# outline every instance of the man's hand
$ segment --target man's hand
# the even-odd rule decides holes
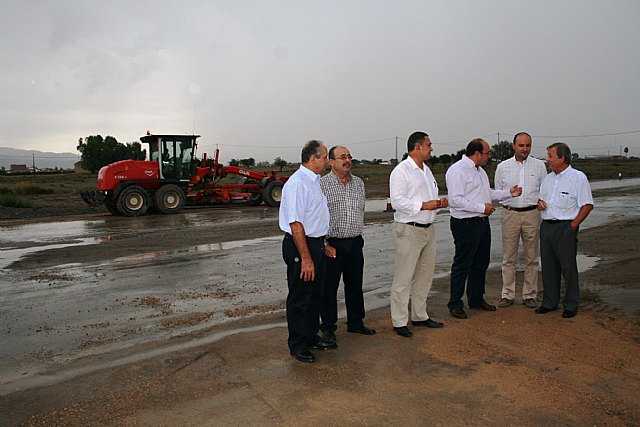
[[[328,244],[327,243],[324,247],[324,251],[326,256],[330,258],[336,258],[337,253],[336,252],[336,248]]]
[[[440,207],[443,208],[447,208],[448,206],[448,201],[447,197],[442,197],[440,200]]]
[[[512,197],[517,197],[521,195],[522,193],[522,187],[518,186],[519,185],[514,185],[514,186],[510,188],[510,193]]]
[[[301,265],[301,273],[300,278],[306,281],[313,281],[315,278],[315,267],[312,258],[308,257],[309,258],[302,258]]]
[[[547,207],[547,205],[545,201],[541,199],[539,199],[537,203],[537,209],[540,211],[542,211],[546,209]]]
[[[490,203],[485,203],[484,214],[488,216],[492,214],[495,210],[494,206]]]
[[[439,200],[428,200],[430,201],[422,202],[421,210],[435,210],[441,207],[441,201]]]

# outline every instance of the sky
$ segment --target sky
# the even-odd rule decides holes
[[[563,140],[581,157],[618,154],[627,146],[631,155],[640,156],[640,0],[481,0],[434,1],[426,0],[204,1],[0,0],[0,147],[75,153],[78,139],[91,135],[113,136],[121,143],[136,141],[145,133],[200,134],[199,154],[219,148],[222,160],[249,158],[270,161],[277,157],[297,163],[303,143],[316,138],[328,145],[347,145],[356,159],[392,158],[405,152],[407,136],[418,129],[431,135],[435,155],[455,153],[475,137],[483,137],[492,145],[522,130],[533,135],[533,155],[544,158],[547,144]]]

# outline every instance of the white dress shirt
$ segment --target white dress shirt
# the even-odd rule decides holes
[[[542,183],[540,191],[540,199],[546,202],[547,208],[540,213],[543,220],[572,220],[576,218],[579,212],[581,207],[588,204],[593,205],[593,199],[588,179],[584,173],[569,166],[569,167],[559,174],[552,172],[547,175]]]
[[[282,190],[282,197],[279,212],[279,226],[282,231],[291,234],[291,223],[296,222],[302,223],[307,237],[322,237],[328,233],[329,225],[329,212],[327,200],[321,189],[320,182],[320,176],[302,165],[287,181]]]
[[[415,222],[422,224],[429,224],[435,222],[436,210],[421,210],[422,203],[428,201],[438,199],[438,185],[430,169],[424,163],[422,169],[418,166],[412,158],[408,157],[395,167],[390,176],[390,193],[391,205],[395,209],[394,220],[401,223]]]
[[[547,171],[543,161],[530,156],[522,162],[518,162],[514,156],[499,163],[496,170],[494,179],[495,183],[495,188],[498,190],[510,189],[514,184],[522,187],[522,195],[517,197],[511,197],[501,202],[502,206],[507,206],[515,208],[522,208],[536,205],[539,198],[539,192],[540,186],[543,180],[547,175]]]
[[[461,159],[450,167],[447,171],[445,176],[448,190],[448,199],[451,217],[459,219],[478,217],[485,217],[484,211],[485,207],[485,203],[490,203],[493,201],[500,201],[511,197],[509,189],[503,190],[495,190],[490,188],[488,177],[486,173],[482,167],[476,167],[474,162],[464,154]]]

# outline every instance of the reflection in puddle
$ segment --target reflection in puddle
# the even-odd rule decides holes
[[[74,238],[76,239],[68,243],[63,243],[43,245],[25,248],[2,248],[2,255],[0,258],[0,270],[8,267],[8,266],[24,257],[24,256],[42,251],[57,249],[74,246],[78,246],[89,245],[99,243],[100,239],[92,238]]]
[[[191,253],[205,254],[220,251],[230,250],[250,246],[267,243],[270,243],[282,240],[282,236],[273,236],[270,237],[246,240],[234,241],[200,245],[190,248],[167,251],[159,251],[137,254],[132,256],[122,257],[115,259],[115,262],[123,262],[147,260],[162,257],[169,257],[176,254],[183,255]]]

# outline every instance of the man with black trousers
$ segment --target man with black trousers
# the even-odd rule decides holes
[[[511,197],[519,197],[522,193],[522,188],[517,185],[505,190],[495,190],[490,188],[488,177],[483,168],[491,158],[490,147],[486,141],[478,138],[469,143],[462,158],[448,169],[445,176],[448,190],[450,211],[450,227],[454,240],[455,253],[451,270],[449,310],[452,316],[459,319],[467,319],[462,298],[466,289],[469,308],[495,312],[496,307],[484,300],[486,271],[490,263],[491,233],[489,217],[495,210],[491,201],[501,201]]]
[[[336,348],[336,344],[324,341],[318,336],[319,326],[319,314],[325,277],[325,261],[324,244],[329,225],[329,212],[326,198],[321,190],[319,173],[324,170],[327,162],[327,147],[319,141],[312,140],[303,147],[301,155],[302,166],[287,180],[282,190],[282,196],[279,214],[279,226],[285,233],[282,245],[283,258],[287,266],[288,295],[286,302],[287,325],[289,334],[288,345],[292,356],[301,362],[314,363],[315,357],[310,349],[326,350]]]
[[[347,316],[347,332],[365,335],[373,335],[376,331],[364,325],[365,309],[363,293],[363,279],[364,259],[363,250],[364,240],[362,236],[364,223],[365,189],[362,179],[351,174],[352,156],[345,146],[334,146],[329,151],[329,162],[332,170],[320,179],[321,188],[327,199],[330,215],[330,223],[325,247],[326,259],[326,275],[321,312],[321,330],[323,339],[330,342],[336,342],[337,304],[337,293],[341,277],[344,283],[344,291]]]

